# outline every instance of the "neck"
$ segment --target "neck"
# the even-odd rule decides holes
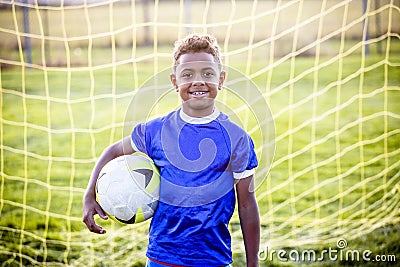
[[[182,106],[182,111],[187,115],[194,118],[200,118],[209,116],[213,113],[213,109],[207,110],[203,110],[199,111],[190,109],[186,109],[183,107]]]
[[[210,122],[216,119],[220,114],[220,112],[216,106],[215,108],[211,114],[205,116],[199,117],[195,117],[191,116],[183,111],[185,110],[181,109],[179,114],[182,120],[188,123],[193,124],[205,124]]]
[[[191,117],[198,118],[200,118],[208,116],[212,114],[214,110],[214,103],[213,101],[209,101],[208,105],[204,106],[200,107],[202,108],[197,108],[190,103],[188,102],[183,102],[182,105],[182,111],[186,114]]]

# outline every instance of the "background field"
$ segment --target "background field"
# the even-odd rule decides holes
[[[396,255],[397,265],[400,259],[400,48],[400,1],[368,1],[366,17],[363,13],[362,1],[191,1],[191,8],[186,8],[183,1],[150,2],[147,8],[142,2],[116,1],[87,4],[45,7],[34,4],[28,5],[30,20],[30,34],[24,33],[22,5],[2,3],[7,9],[0,9],[0,90],[1,115],[0,262],[4,266],[143,266],[149,223],[132,226],[121,226],[110,221],[101,222],[108,231],[107,236],[97,236],[88,232],[81,220],[81,199],[94,163],[104,148],[123,137],[125,113],[137,89],[148,79],[170,66],[173,41],[191,31],[209,32],[217,36],[224,54],[225,64],[236,69],[255,83],[270,106],[276,127],[276,150],[272,168],[257,189],[262,225],[262,247],[268,246],[273,249],[310,248],[320,251],[329,247],[336,248],[336,241],[341,238],[347,239],[349,249],[370,250],[376,255]],[[238,216],[235,212],[231,225],[235,266],[245,266]],[[346,261],[334,262],[327,260],[317,265],[369,265],[365,262]],[[28,35],[32,45],[32,62],[28,63],[25,39]],[[265,146],[259,136],[253,133],[260,154]],[[252,123],[243,117],[244,124],[250,131]],[[312,262],[301,262],[294,265],[312,264]],[[262,260],[262,266],[272,263]],[[282,265],[277,260],[271,264]]]

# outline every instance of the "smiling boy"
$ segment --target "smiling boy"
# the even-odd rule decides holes
[[[159,204],[150,224],[149,243],[146,255],[148,259],[147,266],[228,266],[232,263],[231,240],[228,225],[234,210],[237,197],[239,215],[246,253],[247,266],[258,266],[258,254],[260,234],[260,226],[258,208],[254,193],[253,173],[258,163],[254,150],[254,145],[249,135],[215,107],[214,101],[225,80],[226,74],[222,69],[220,54],[216,39],[209,35],[192,34],[176,42],[174,54],[174,72],[170,77],[172,84],[182,100],[182,107],[164,116],[136,126],[131,135],[105,149],[94,168],[83,201],[83,219],[89,229],[96,233],[105,233],[104,229],[95,223],[93,217],[96,213],[103,219],[108,218],[95,200],[94,187],[100,170],[109,161],[121,155],[141,151],[151,157],[160,170],[161,179]]]

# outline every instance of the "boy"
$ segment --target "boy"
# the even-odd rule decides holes
[[[242,231],[246,253],[247,266],[258,266],[258,254],[260,234],[260,226],[257,202],[255,198],[253,176],[257,161],[252,140],[245,131],[230,121],[226,115],[218,111],[213,102],[225,79],[225,74],[221,69],[220,51],[215,38],[209,35],[192,34],[175,43],[174,58],[174,72],[170,77],[172,83],[182,101],[182,107],[165,116],[136,126],[131,135],[105,149],[94,168],[83,201],[83,220],[91,232],[104,234],[105,230],[94,222],[94,215],[98,214],[103,220],[108,218],[95,200],[95,183],[101,169],[107,162],[121,155],[140,151],[149,155],[160,169],[161,179],[159,204],[150,224],[149,243],[146,255],[148,259],[147,266],[228,266],[232,263],[231,238],[228,229],[228,224],[235,208],[235,188]]]

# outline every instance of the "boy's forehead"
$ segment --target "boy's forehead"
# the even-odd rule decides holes
[[[215,63],[213,55],[209,53],[205,52],[193,52],[195,53],[190,53],[182,54],[179,59],[179,64],[192,62],[195,61],[201,61],[203,62],[208,61],[211,63]]]
[[[218,63],[214,61],[214,57],[210,54],[205,52],[199,52],[197,53],[193,53],[183,54],[179,59],[178,64],[174,66],[175,68],[178,72],[183,70],[190,69],[212,69],[217,70],[221,68],[220,63]]]
[[[218,71],[220,68],[220,64],[214,62],[206,61],[190,61],[192,62],[187,62],[178,64],[175,68],[176,71],[179,72],[185,71],[187,70],[191,70],[195,71],[200,70],[211,70]]]

